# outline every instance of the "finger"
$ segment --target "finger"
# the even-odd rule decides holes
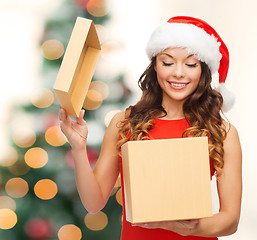
[[[197,223],[198,225],[199,220],[195,219],[191,220],[183,220],[179,222],[184,225],[186,227],[190,229],[194,228],[196,225]]]
[[[190,221],[192,222],[190,223],[194,224],[198,224],[199,223],[199,219],[194,219]]]
[[[133,226],[137,226],[145,228],[149,228],[149,225],[146,223],[136,223],[138,224],[133,224]]]
[[[199,222],[199,220],[198,219],[194,219],[190,221],[190,228],[195,228],[196,226]]]
[[[76,118],[76,119],[79,125],[80,124],[81,125],[85,123],[84,119],[83,119],[85,112],[85,111],[83,108],[80,112],[80,114],[78,118]]]
[[[64,121],[60,121],[60,128],[64,135],[66,135],[68,131],[67,125],[62,122]]]
[[[60,109],[59,118],[61,122],[62,120],[63,124],[68,125],[70,125],[72,121],[72,120],[69,116],[64,108],[62,108]]]
[[[145,228],[157,228],[161,227],[161,224],[158,222],[153,222],[149,223],[142,223],[134,224],[134,226],[139,226]]]
[[[61,107],[59,111],[59,118],[62,122],[63,121],[67,118],[67,115],[65,109],[64,109]]]

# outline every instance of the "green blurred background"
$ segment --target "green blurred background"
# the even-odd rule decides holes
[[[75,239],[119,239],[122,219],[121,195],[119,179],[105,208],[100,212],[94,215],[88,214],[82,205],[77,192],[75,184],[73,159],[70,151],[70,147],[60,130],[58,122],[59,103],[52,89],[57,74],[75,22],[78,16],[93,20],[100,38],[103,34],[105,24],[113,17],[107,12],[105,0],[88,1],[84,0],[64,0],[57,9],[47,17],[38,47],[42,55],[40,69],[41,81],[31,97],[31,102],[22,103],[18,102],[11,105],[13,115],[10,119],[19,118],[19,112],[31,121],[31,125],[13,129],[14,124],[8,125],[10,136],[10,147],[1,162],[0,171],[0,240],[53,239],[70,240]],[[106,127],[114,114],[126,105],[131,92],[125,83],[123,73],[121,72],[107,81],[93,77],[86,100],[86,117],[89,127],[93,133],[89,135],[88,146],[88,158],[93,168],[98,157],[101,145],[101,139]],[[103,49],[101,58],[117,46],[101,40]]]

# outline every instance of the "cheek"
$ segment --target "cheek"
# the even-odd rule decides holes
[[[192,76],[192,80],[198,84],[198,83],[200,80],[201,74],[201,70],[195,72],[190,76]]]
[[[165,79],[169,77],[169,72],[165,68],[161,66],[157,66],[156,69],[157,77],[158,81],[159,79],[160,81]]]

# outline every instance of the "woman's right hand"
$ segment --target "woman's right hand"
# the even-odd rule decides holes
[[[76,118],[76,121],[74,121],[67,115],[66,111],[62,108],[60,108],[59,115],[60,123],[60,127],[62,131],[67,138],[70,144],[73,149],[81,149],[85,148],[87,140],[88,132],[88,128],[86,122],[83,118],[84,114],[85,114],[85,110],[81,110],[79,117]]]

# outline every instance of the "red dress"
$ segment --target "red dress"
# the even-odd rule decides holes
[[[123,174],[122,167],[122,160],[120,157],[119,162],[120,166],[121,182],[122,191],[123,211],[123,223],[121,235],[121,240],[140,240],[144,239],[149,240],[204,240],[216,240],[219,238],[208,238],[192,236],[182,236],[174,232],[162,229],[149,229],[136,226],[132,226],[130,222],[126,221],[125,203],[124,196]],[[184,130],[188,128],[189,126],[185,119],[169,120],[155,119],[155,125],[153,129],[149,131],[150,139],[159,139],[180,138]],[[214,172],[212,161],[210,161],[211,165],[211,176],[213,176]]]

